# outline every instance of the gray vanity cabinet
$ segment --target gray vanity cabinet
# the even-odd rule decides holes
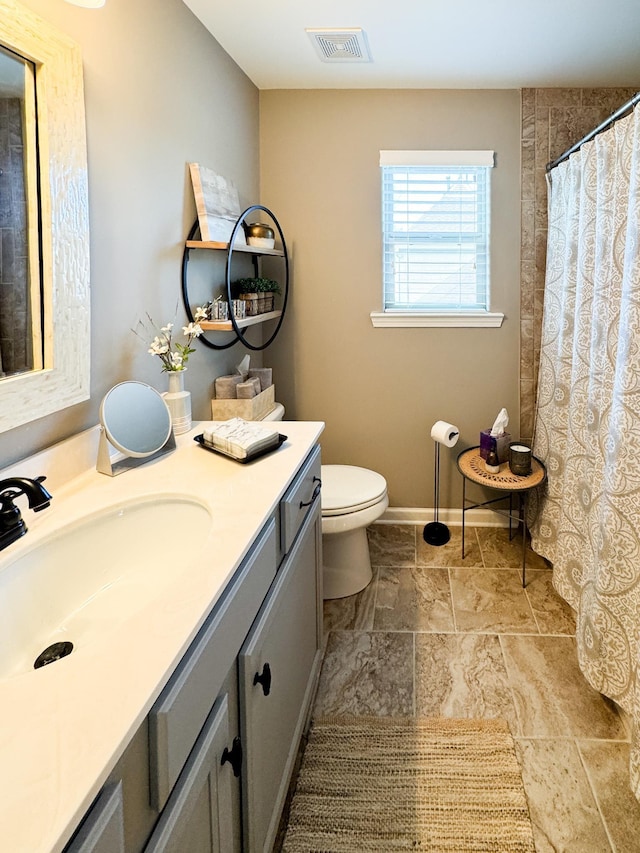
[[[298,471],[286,493],[254,541],[242,563],[139,728],[64,853],[261,853],[272,849],[319,672],[322,631],[320,479],[320,450],[315,446]]]
[[[272,849],[314,689],[320,660],[320,636],[317,606],[317,574],[320,533],[320,500],[308,515],[292,549],[283,562],[273,586],[248,636],[239,656],[241,736],[244,752],[244,763],[242,776],[244,848],[248,853]]]
[[[125,853],[125,845],[122,783],[105,785],[80,829],[68,847],[66,853]]]

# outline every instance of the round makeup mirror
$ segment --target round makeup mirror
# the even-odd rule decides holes
[[[105,396],[100,407],[100,421],[108,440],[115,448],[129,457],[140,458],[148,457],[163,448],[172,434],[172,428],[170,412],[160,393],[150,386],[138,381],[127,381],[114,386]]]

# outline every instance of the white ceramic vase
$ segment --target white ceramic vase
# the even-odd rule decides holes
[[[190,431],[192,424],[191,393],[184,389],[184,370],[180,371],[168,371],[169,391],[163,394],[164,399],[170,411],[174,435],[178,435]]]

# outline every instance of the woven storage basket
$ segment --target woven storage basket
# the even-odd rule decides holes
[[[275,408],[275,386],[271,385],[255,397],[248,399],[213,399],[211,402],[212,420],[221,421],[235,417],[239,417],[248,420],[260,420]]]
[[[255,294],[240,294],[239,298],[246,302],[246,316],[249,317],[269,312],[274,310],[274,293],[257,293]]]

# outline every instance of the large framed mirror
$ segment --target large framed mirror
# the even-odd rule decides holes
[[[90,352],[89,229],[85,115],[81,54],[78,45],[16,0],[0,0],[0,217],[5,251],[0,266],[0,433],[89,399]]]

